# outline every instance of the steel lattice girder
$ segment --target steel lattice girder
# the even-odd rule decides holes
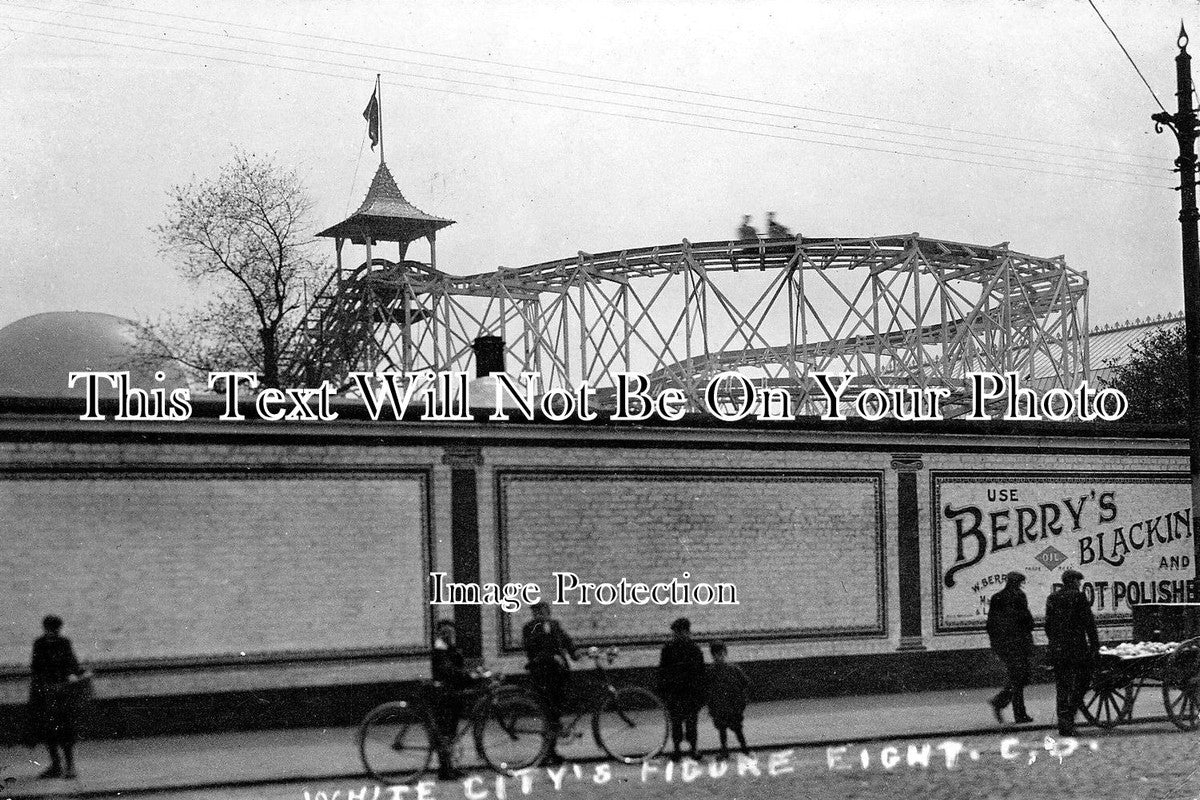
[[[811,372],[853,372],[859,385],[945,386],[960,392],[968,371],[1016,372],[1024,377],[1040,376],[1039,386],[1072,388],[1087,375],[1087,275],[1068,267],[1062,257],[1040,258],[1008,250],[1008,245],[980,246],[928,239],[913,234],[859,239],[792,238],[673,244],[603,253],[468,276],[453,276],[416,262],[375,259],[346,276],[333,276],[310,306],[292,362],[292,372],[301,382],[344,382],[349,372],[383,369],[408,372],[470,369],[472,340],[481,335],[498,335],[506,341],[508,372],[540,374],[543,387],[576,388],[585,380],[598,389],[601,406],[619,371],[645,373],[655,389],[679,386],[696,408],[702,407],[704,388],[717,373],[735,369],[766,385],[787,385],[801,411],[814,389]]]

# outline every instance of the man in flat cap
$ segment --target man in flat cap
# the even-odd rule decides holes
[[[1012,571],[1005,576],[1005,587],[994,595],[989,602],[987,628],[991,646],[1006,668],[1008,679],[1006,685],[990,702],[997,721],[1003,723],[1003,709],[1012,704],[1015,723],[1033,722],[1025,707],[1024,689],[1030,682],[1034,624],[1026,596],[1021,587],[1025,580],[1023,573]]]
[[[557,750],[558,737],[562,730],[561,716],[570,670],[569,662],[579,659],[575,645],[558,621],[552,618],[550,604],[543,599],[530,606],[534,618],[526,623],[522,631],[523,644],[528,660],[526,667],[533,685],[545,703],[551,734],[549,748],[545,758],[546,765],[562,764],[564,760]]]
[[[1048,597],[1046,607],[1045,629],[1048,639],[1047,658],[1054,670],[1056,678],[1056,704],[1059,735],[1075,736],[1075,719],[1089,684],[1091,669],[1099,649],[1098,631],[1089,602],[1080,590],[1083,574],[1070,568],[1063,573],[1063,586]]]
[[[436,635],[431,652],[431,667],[433,682],[433,700],[434,716],[438,737],[436,744],[439,763],[438,775],[441,780],[455,780],[460,774],[453,764],[454,743],[459,723],[465,711],[464,693],[474,682],[464,657],[456,642],[457,636],[455,623],[448,619],[442,619],[435,624]]]

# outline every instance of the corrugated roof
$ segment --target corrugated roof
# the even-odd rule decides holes
[[[1183,313],[1179,312],[1096,326],[1089,331],[1088,340],[1090,367],[1094,381],[1108,378],[1114,364],[1127,363],[1131,356],[1133,345],[1155,331],[1183,323]],[[1040,356],[1035,363],[1036,372],[1032,384],[1044,383],[1043,389],[1052,385],[1055,374],[1053,366]]]
[[[1105,374],[1113,363],[1122,364],[1128,361],[1132,353],[1132,345],[1155,331],[1183,323],[1183,311],[1178,313],[1162,315],[1096,327],[1091,330],[1089,336],[1089,349],[1091,370],[1096,374]]]

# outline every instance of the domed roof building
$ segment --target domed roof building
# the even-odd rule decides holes
[[[129,371],[130,385],[145,389],[186,387],[188,383],[185,371],[179,363],[171,359],[150,359],[140,342],[144,335],[135,322],[105,313],[74,311],[41,313],[22,318],[0,329],[0,397],[83,397],[85,392],[83,381],[78,381],[74,389],[68,388],[69,373],[83,371]],[[100,385],[104,397],[116,394],[105,380]],[[165,375],[162,381],[155,381],[155,374],[160,371]]]

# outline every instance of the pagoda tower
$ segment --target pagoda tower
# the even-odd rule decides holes
[[[362,204],[348,218],[316,234],[335,240],[336,270],[310,302],[294,348],[289,373],[309,387],[328,380],[342,386],[349,372],[410,368],[415,326],[427,323],[431,313],[425,304],[441,283],[436,258],[436,233],[455,221],[429,214],[412,205],[404,196],[382,158]],[[429,263],[408,259],[409,244],[424,238],[429,244]],[[355,267],[344,255],[346,242],[365,248],[365,259]],[[382,248],[385,243],[396,243],[396,250]]]
[[[431,215],[415,207],[402,194],[385,162],[381,161],[362,204],[350,217],[320,232],[316,236],[334,238],[337,257],[337,268],[339,279],[343,276],[342,250],[346,241],[366,247],[366,265],[373,263],[373,247],[383,242],[394,242],[398,244],[398,263],[405,263],[408,246],[412,242],[423,238],[428,241],[430,249],[430,268],[436,270],[436,232],[455,221]]]

